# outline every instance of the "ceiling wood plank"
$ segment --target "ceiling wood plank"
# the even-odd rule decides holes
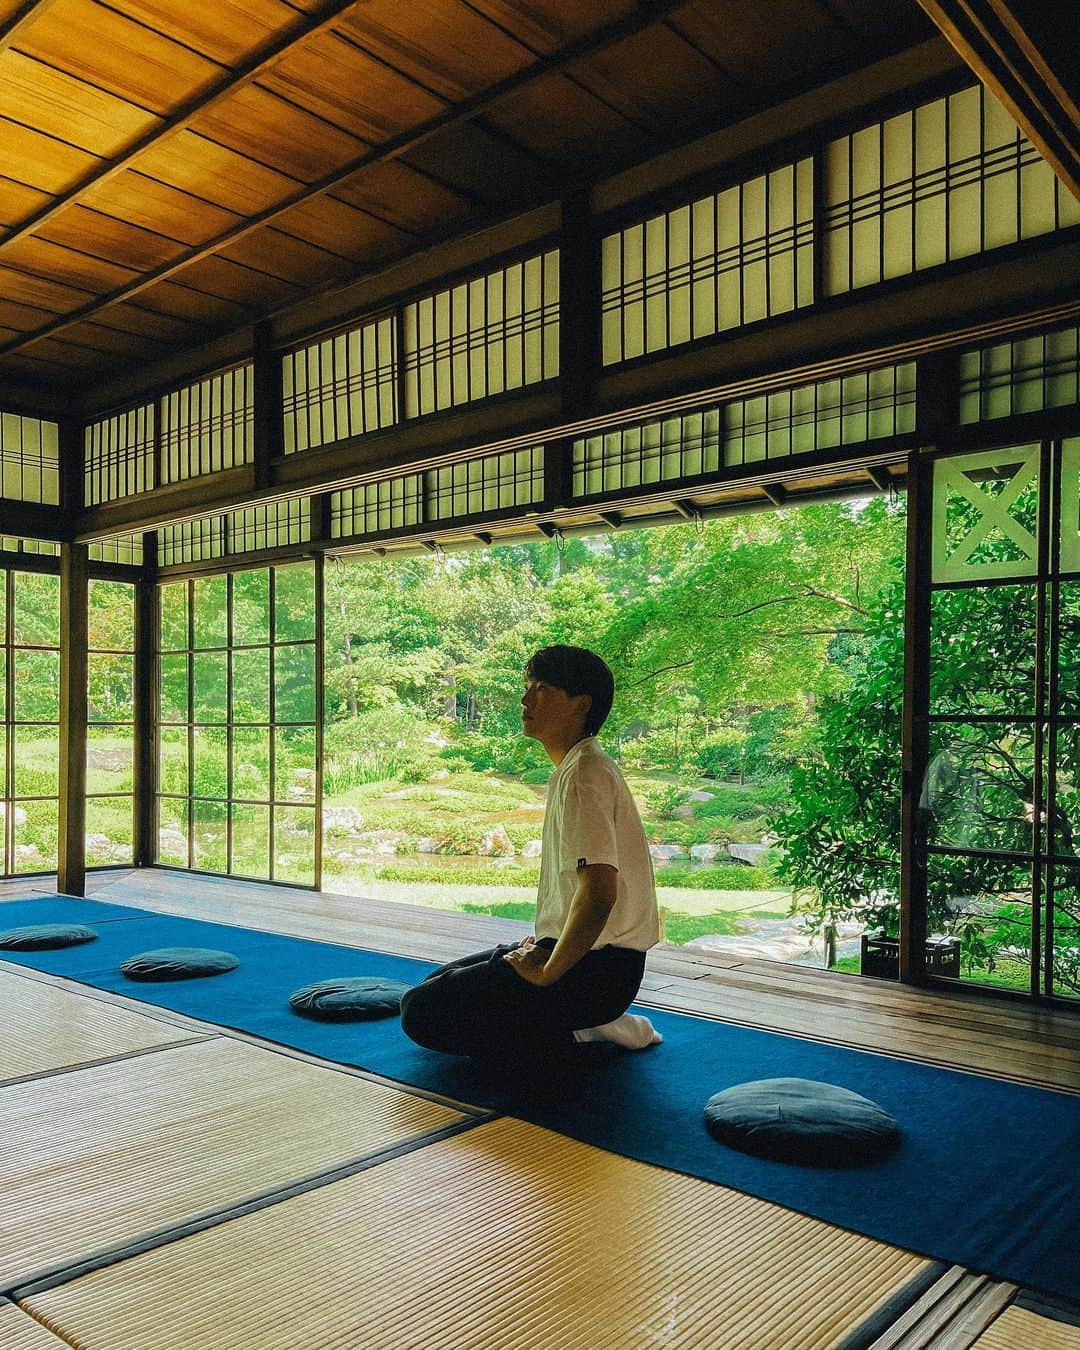
[[[20,347],[32,343],[92,314],[98,308],[134,296],[181,271],[192,263],[286,213],[291,208],[341,186],[359,172],[376,164],[393,161],[449,126],[469,121],[510,97],[527,84],[558,73],[578,61],[657,22],[684,0],[644,0],[626,17],[587,34],[473,97],[450,107],[421,125],[376,147],[317,182],[294,191],[277,204],[261,210],[218,237],[188,251],[181,258],[116,291],[101,296],[19,342]],[[0,354],[15,348],[13,343],[0,344]]]
[[[1080,72],[1076,63],[1080,50],[1074,17],[1071,27],[1059,8],[1037,0],[918,0],[919,4],[974,73],[1006,109],[1076,199],[1080,200]]]
[[[73,201],[127,169],[142,152],[183,131],[193,119],[256,78],[270,67],[291,47],[336,22],[342,13],[363,0],[328,0],[311,14],[301,17],[281,34],[277,34],[267,45],[258,49],[236,69],[228,71],[209,87],[174,111],[166,121],[145,134],[131,141],[105,165],[95,166],[47,207],[26,218],[0,242],[0,253],[7,243],[25,236],[46,220],[51,219]]]
[[[26,0],[23,4],[17,5],[13,13],[0,23],[0,53],[6,51],[30,25],[54,4],[57,0]]]

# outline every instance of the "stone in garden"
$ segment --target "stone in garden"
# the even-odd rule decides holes
[[[521,858],[530,860],[541,857],[542,847],[542,840],[536,839],[526,842],[521,851]]]
[[[724,845],[713,843],[694,844],[689,850],[691,859],[701,862],[712,862],[721,857],[726,857],[727,851]]]
[[[702,802],[714,799],[715,794],[707,791],[696,790],[689,793],[686,800],[690,802]]]
[[[659,861],[670,861],[674,859],[687,857],[684,850],[680,845],[660,843],[662,844],[649,844],[649,852],[653,859]]]
[[[764,843],[732,843],[727,846],[730,856],[737,861],[751,865],[756,865],[768,850],[769,846]]]
[[[440,846],[440,841],[432,837],[422,837],[416,841],[417,853],[433,855],[438,854]]]
[[[41,859],[40,851],[37,845],[31,844],[16,844],[15,849],[16,863],[37,861]]]
[[[88,859],[99,861],[109,859],[112,853],[112,842],[107,835],[99,833],[90,833],[85,836],[85,850]]]
[[[161,852],[166,852],[170,854],[180,853],[187,854],[187,836],[177,829],[170,827],[159,829],[159,848]]]
[[[479,856],[513,858],[516,854],[516,849],[509,837],[504,826],[500,824],[484,833],[478,850]]]
[[[361,813],[355,806],[328,806],[324,808],[323,821],[325,832],[346,833],[357,832],[363,827],[363,818]]]

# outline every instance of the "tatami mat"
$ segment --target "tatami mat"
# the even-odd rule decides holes
[[[1067,1321],[1061,1321],[1018,1306],[1011,1306],[1005,1310],[975,1342],[973,1350],[1080,1350],[1080,1326]]]
[[[223,1037],[121,1061],[0,1088],[0,1114],[6,1131],[0,1162],[0,1287],[5,1290],[32,1273],[68,1265],[98,1251],[410,1141],[463,1120],[459,1111],[375,1083]]]
[[[65,1350],[65,1344],[26,1313],[6,1300],[0,1300],[0,1350]]]
[[[360,1347],[532,1348],[752,1347],[756,1350],[804,1350],[833,1345],[929,1264],[916,1256],[712,1184],[626,1159],[513,1119],[501,1118],[372,1168],[20,1300],[52,1328],[87,1350],[221,1350],[345,1350]]]
[[[0,1040],[0,1082],[140,1051],[193,1038],[197,1033],[53,984],[0,970],[0,1004],[5,1010],[5,1034]]]

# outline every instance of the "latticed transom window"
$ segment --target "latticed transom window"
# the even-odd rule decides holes
[[[169,483],[232,468],[252,461],[254,440],[254,407],[253,366],[249,363],[230,370],[209,376],[168,394],[161,400],[162,482]]]
[[[813,160],[806,158],[605,236],[602,254],[602,340],[604,364],[613,364],[790,311],[813,302]]]
[[[383,479],[331,495],[331,533],[336,539],[440,523],[537,504],[544,498],[544,450],[541,446],[476,458],[419,472]]]
[[[430,295],[406,305],[402,311],[405,417],[416,417],[552,379],[559,374],[559,252],[552,250]]]
[[[59,503],[59,431],[57,422],[0,411],[0,492],[5,499],[54,505]]]
[[[84,432],[84,499],[88,506],[151,490],[157,486],[155,459],[155,404],[149,403],[106,417],[88,425]]]
[[[1052,170],[1002,107],[980,84],[919,106],[830,142],[825,149],[825,226],[823,262],[826,295],[835,295],[1044,234],[1080,221],[1080,205],[1057,181]]]
[[[282,356],[284,452],[291,454],[368,433],[394,424],[399,419],[397,388],[398,366],[397,360],[398,320],[394,315],[375,319]]]

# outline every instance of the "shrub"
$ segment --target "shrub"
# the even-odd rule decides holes
[[[701,868],[692,868],[679,865],[666,866],[657,870],[656,879],[658,887],[685,888],[707,890],[759,890],[772,889],[771,878],[761,868],[733,863]]]
[[[729,778],[746,771],[745,745],[748,739],[748,733],[732,727],[724,727],[699,741],[696,748],[695,763],[698,772],[709,778]]]
[[[486,866],[444,868],[436,864],[415,866],[388,863],[375,866],[372,875],[374,879],[388,882],[476,886],[493,885],[536,889],[539,882],[539,867],[509,863],[498,867]]]

